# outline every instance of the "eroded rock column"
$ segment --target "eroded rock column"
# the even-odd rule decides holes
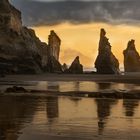
[[[102,74],[118,74],[120,73],[119,66],[119,62],[112,52],[111,51],[111,47],[112,47],[110,43],[108,38],[106,36],[106,31],[103,29],[101,29],[100,34],[100,38],[99,45],[98,54],[97,58],[95,62],[95,68],[97,69],[97,73]]]
[[[135,44],[135,40],[131,39],[133,40],[131,40],[128,42],[126,50],[123,51],[124,57],[124,64],[125,72],[139,72],[140,70],[140,56],[136,49]]]

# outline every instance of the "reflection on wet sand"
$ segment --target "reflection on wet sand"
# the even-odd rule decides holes
[[[48,97],[46,100],[46,105],[47,119],[48,117],[49,121],[54,121],[52,120],[59,117],[59,112],[58,101],[58,97]]]
[[[111,87],[111,83],[98,83],[98,89],[100,90],[104,90],[112,88]]]
[[[98,126],[99,130],[98,128],[99,134],[99,135],[103,134],[104,129],[107,122],[109,116],[110,116],[112,105],[117,104],[117,100],[108,99],[104,100],[100,99],[95,99],[97,106],[97,110],[98,122]]]
[[[139,116],[140,114],[139,109],[140,105],[138,100],[125,100],[103,99],[80,98],[70,97],[57,97],[53,96],[45,97],[29,97],[23,96],[19,97],[13,96],[1,96],[0,99],[0,140],[34,140],[33,136],[36,135],[40,136],[42,134],[48,136],[51,132],[51,135],[55,135],[59,134],[68,136],[79,137],[79,140],[82,138],[88,138],[92,139],[96,136],[100,136],[109,135],[106,131],[111,131],[114,127],[120,133],[122,127],[126,133],[132,130],[133,134],[137,133],[132,129],[137,129],[138,132],[140,132],[139,126],[137,125],[140,120],[140,118],[135,119],[134,115]],[[125,114],[121,114],[113,111],[115,108],[119,108],[122,113],[125,109]],[[133,124],[126,120],[131,117],[133,120]],[[112,139],[114,139],[112,136],[117,134],[114,132],[111,132]],[[115,124],[119,121],[118,125]],[[124,138],[122,135],[122,139]]]
[[[18,134],[23,126],[25,124],[32,121],[34,114],[36,110],[36,107],[38,102],[34,102],[34,99],[29,99],[28,97],[23,99],[22,97],[8,97],[4,96],[6,97],[0,97],[0,138],[1,138],[0,140],[17,140],[18,136]],[[35,100],[37,100],[36,98]]]
[[[99,92],[106,91],[110,92],[119,91],[124,92],[135,91],[139,90],[140,92],[140,85],[138,84],[134,84],[120,83],[116,83],[110,82],[112,83],[107,82],[103,82],[79,81],[70,81],[72,82],[58,81],[54,82],[48,81],[42,81],[36,82],[31,81],[27,83],[23,82],[24,83],[13,82],[8,82],[7,84],[5,83],[0,83],[0,91],[4,91],[6,88],[11,87],[15,85],[17,86],[21,86],[25,88],[26,89],[36,90],[40,90],[44,91],[44,90],[48,91],[63,92],[77,91],[88,92]]]
[[[128,117],[133,117],[135,113],[135,109],[139,106],[139,100],[132,100],[124,99],[123,101],[123,105],[125,109],[125,115]]]

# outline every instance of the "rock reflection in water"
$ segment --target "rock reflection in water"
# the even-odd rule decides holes
[[[48,119],[51,121],[55,118],[59,117],[59,113],[58,102],[58,97],[47,97],[46,102],[46,110]]]
[[[125,99],[123,101],[123,105],[125,109],[125,115],[128,117],[133,117],[135,113],[135,109],[139,106],[139,100],[135,100]]]
[[[104,90],[112,88],[111,87],[111,83],[98,83],[98,89],[100,90]]]
[[[0,97],[0,140],[17,140],[19,131],[20,131],[24,124],[25,124],[32,121],[34,114],[36,110],[36,107],[38,102],[34,102],[34,99],[32,99],[24,97],[25,98],[19,97],[8,97],[4,96],[6,97]],[[31,117],[26,117],[29,116]],[[36,98],[35,100],[37,100]]]
[[[97,105],[97,109],[98,123],[98,131],[99,135],[103,134],[104,129],[106,125],[109,115],[110,116],[112,105],[117,104],[117,100],[113,99],[115,100],[109,99],[95,99]]]
[[[139,109],[140,108],[138,100],[126,100],[104,99],[81,98],[73,97],[61,97],[51,96],[47,97],[31,96],[1,96],[0,99],[0,140],[34,140],[37,134],[39,140],[40,135],[43,135],[45,138],[40,140],[46,140],[49,134],[56,136],[58,134],[60,139],[60,134],[65,137],[71,136],[72,138],[79,137],[79,140],[82,138],[89,139],[87,138],[93,139],[98,136],[102,137],[111,135],[112,139],[119,133],[127,133],[131,131],[134,135],[136,132],[140,132],[139,125],[140,120],[139,117],[140,112]],[[124,134],[119,136],[126,140]],[[129,118],[134,121],[132,122],[126,120],[130,120]],[[125,109],[125,115],[123,113]],[[111,131],[114,129],[115,127],[115,131]],[[116,135],[116,131],[118,132]]]

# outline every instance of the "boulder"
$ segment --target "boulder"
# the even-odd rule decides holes
[[[126,50],[123,51],[124,57],[124,66],[125,72],[140,72],[140,56],[136,49],[135,44],[135,40],[130,40],[128,43]]]
[[[112,52],[111,51],[111,47],[112,47],[110,43],[109,44],[109,40],[106,36],[106,31],[103,29],[101,29],[100,36],[99,47],[98,51],[98,55],[95,62],[95,68],[97,69],[97,73],[102,74],[118,74],[120,73],[119,66],[119,62]]]
[[[82,74],[83,72],[83,67],[80,63],[79,56],[77,56],[74,60],[69,68],[66,72],[68,73],[77,74]]]

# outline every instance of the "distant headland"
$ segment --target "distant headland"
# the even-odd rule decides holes
[[[62,66],[59,61],[60,48],[61,44],[61,40],[54,30],[50,30],[50,34],[48,37],[48,43],[41,42],[39,38],[38,38],[33,30],[23,26],[21,18],[21,12],[11,5],[8,0],[0,0],[0,33],[1,31],[0,38],[0,74],[29,74],[52,73],[61,73],[80,74],[84,73],[83,70],[83,66],[80,62],[79,56],[77,56],[69,67],[64,63]],[[95,67],[97,71],[93,73],[104,74],[120,74],[119,63],[118,59],[114,55],[111,50],[111,45],[108,38],[106,36],[106,31],[103,29],[101,29],[100,34],[99,46],[98,51],[98,55],[95,62]],[[123,51],[124,57],[124,66],[125,72],[140,72],[140,58],[139,54],[136,49],[135,44],[135,40],[131,39],[128,43],[126,50]]]

